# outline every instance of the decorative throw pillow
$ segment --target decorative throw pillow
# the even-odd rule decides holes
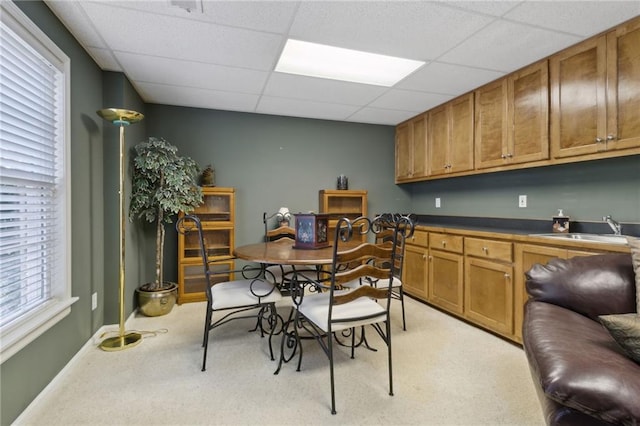
[[[606,315],[599,316],[600,321],[609,332],[617,343],[625,350],[630,357],[638,363],[640,363],[640,315],[636,313],[628,314]]]
[[[636,306],[637,304],[636,312],[640,315],[640,238],[627,237],[628,244],[631,250],[632,262],[635,274],[636,286]]]

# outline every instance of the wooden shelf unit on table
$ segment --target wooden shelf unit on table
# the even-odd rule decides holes
[[[235,232],[235,188],[209,187],[203,187],[203,204],[190,214],[198,216],[202,224],[207,252],[210,260],[216,260],[211,270],[218,272],[231,271],[235,268],[233,259]],[[205,285],[206,281],[199,246],[198,236],[195,231],[186,235],[178,233],[178,303],[206,301]],[[229,275],[217,275],[213,277],[215,282],[232,280],[233,276],[230,272]],[[180,217],[185,214],[181,212]]]
[[[335,237],[335,228],[337,223],[340,218],[345,217],[352,219],[362,216],[367,216],[367,190],[325,190],[319,190],[319,213],[324,214],[329,214],[328,237],[331,244]],[[366,236],[362,236],[363,241]]]

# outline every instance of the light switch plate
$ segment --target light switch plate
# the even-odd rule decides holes
[[[441,208],[441,199],[439,198],[435,198],[435,207],[437,208]]]

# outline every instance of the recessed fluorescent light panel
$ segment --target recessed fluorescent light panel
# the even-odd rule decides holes
[[[288,39],[277,65],[275,71],[279,72],[368,84],[390,87],[423,65],[425,62],[376,54],[296,40]]]

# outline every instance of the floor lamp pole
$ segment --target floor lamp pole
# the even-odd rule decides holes
[[[120,209],[119,216],[119,234],[120,238],[119,245],[120,254],[119,265],[119,332],[117,336],[107,338],[101,342],[100,347],[106,351],[118,351],[138,345],[142,339],[142,334],[135,332],[126,332],[124,323],[125,321],[124,306],[125,284],[125,216],[126,218],[124,192],[125,194],[125,127],[144,118],[143,114],[133,111],[123,109],[109,108],[97,111],[98,115],[115,125],[119,125],[119,205]]]

